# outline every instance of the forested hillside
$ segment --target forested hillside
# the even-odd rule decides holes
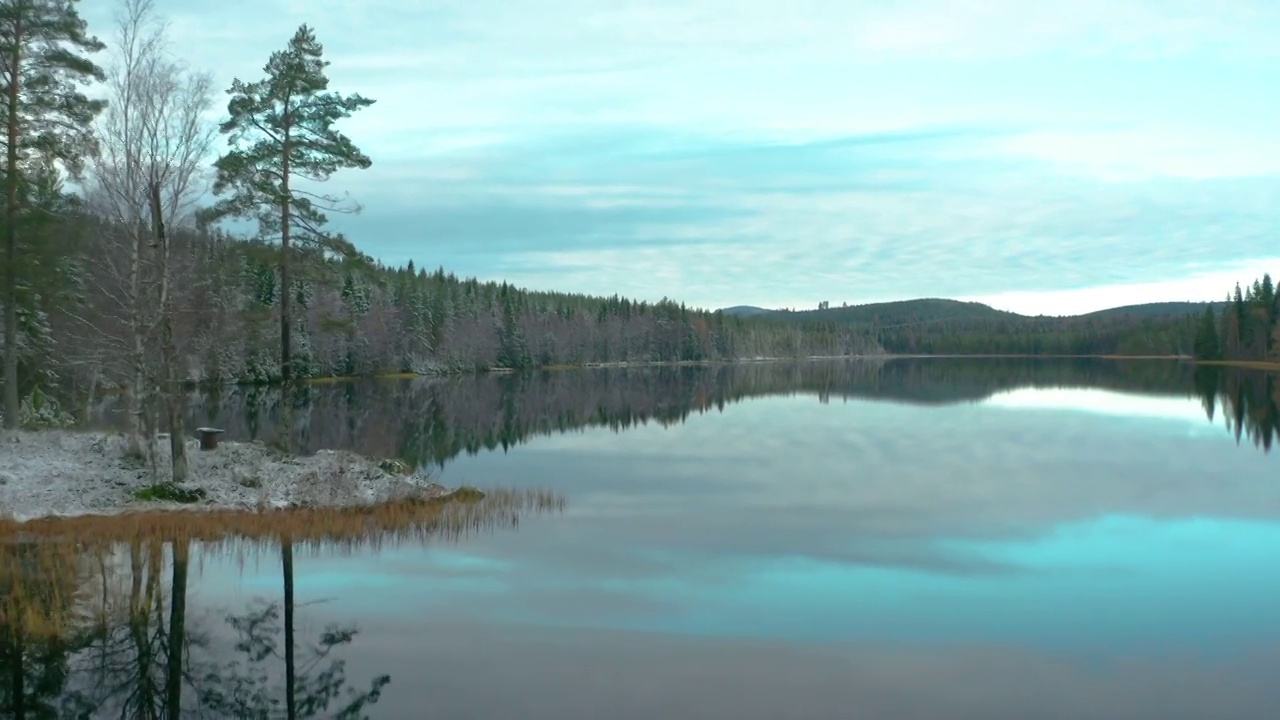
[[[768,311],[742,306],[725,310],[758,323],[790,323],[800,327],[839,327],[860,328],[873,335],[886,352],[908,354],[1148,355],[1182,355],[1191,353],[1199,312],[1209,304],[1183,303],[1159,303],[1106,310],[1079,316],[1052,317],[1042,316],[1032,317],[995,309],[985,304],[944,299],[918,299],[902,301],[795,311],[784,310]]]
[[[954,354],[1008,354],[1168,356],[1190,354],[1198,321],[1195,315],[1182,314],[1173,316],[1135,317],[1130,316],[1027,317],[1017,316],[1005,319],[961,319],[898,325],[881,330],[876,336],[884,348],[891,353]]]
[[[457,278],[441,269],[389,268],[360,256],[327,260],[314,252],[298,250],[289,291],[294,301],[294,360],[297,377],[343,376],[401,372],[430,373],[570,364],[667,362],[766,356],[841,355],[876,351],[864,332],[850,328],[808,329],[749,322],[688,308],[671,301],[652,303],[564,294],[528,292],[509,285]],[[277,247],[215,231],[183,229],[172,233],[177,352],[182,378],[198,381],[264,382],[280,379],[276,314],[280,298]],[[64,260],[41,285],[64,291],[32,293],[23,305],[22,377],[49,382],[59,380],[80,386],[120,384],[129,377],[128,334],[113,298],[123,292],[110,270],[112,245],[100,241],[116,230],[89,215],[72,217],[46,237]]]

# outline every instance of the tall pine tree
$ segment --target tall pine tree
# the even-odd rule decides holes
[[[310,26],[302,25],[283,51],[273,52],[264,68],[266,78],[250,84],[236,78],[229,89],[228,118],[220,128],[228,136],[231,150],[215,163],[217,175],[213,193],[226,196],[214,206],[212,216],[256,219],[263,237],[279,236],[281,376],[286,385],[291,379],[290,249],[296,242],[347,253],[351,249],[341,237],[328,234],[322,229],[328,220],[324,212],[355,212],[359,207],[341,204],[342,198],[301,190],[296,181],[325,182],[340,168],[368,168],[372,162],[349,138],[334,129],[334,123],[375,102],[357,94],[345,96],[329,91],[323,49]]]
[[[5,190],[4,403],[5,427],[17,427],[19,406],[18,369],[18,342],[19,266],[22,247],[21,229],[32,209],[24,199],[34,196],[23,189],[31,173],[56,162],[75,176],[82,170],[84,154],[92,145],[91,125],[106,103],[88,98],[80,89],[89,83],[106,79],[103,71],[86,56],[106,47],[95,37],[87,34],[87,27],[75,8],[79,0],[0,0],[0,86],[5,96],[0,108],[6,130]]]

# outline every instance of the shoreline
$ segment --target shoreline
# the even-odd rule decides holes
[[[1197,365],[1209,367],[1222,367],[1248,369],[1267,371],[1280,371],[1280,361],[1252,360],[1198,360],[1193,362]]]
[[[138,511],[231,511],[250,512],[304,508],[363,508],[400,500],[443,500],[465,489],[448,489],[423,476],[390,471],[409,470],[397,461],[380,461],[347,451],[321,450],[311,455],[288,455],[259,442],[221,442],[214,451],[200,451],[198,439],[187,439],[188,480],[177,487],[168,482],[170,458],[168,442],[158,443],[155,482],[149,464],[129,455],[124,433],[87,430],[39,430],[0,433],[0,517],[16,523],[42,519],[113,515]],[[191,502],[149,498],[149,489],[159,486],[181,490]]]
[[[301,385],[323,385],[365,380],[405,380],[487,375],[513,375],[536,372],[558,372],[603,369],[701,367],[790,362],[808,362],[838,360],[857,361],[886,361],[904,359],[1094,359],[1114,361],[1131,361],[1174,360],[1206,364],[1235,364],[1236,361],[1197,361],[1189,355],[1032,354],[900,354],[879,353],[864,355],[835,355],[764,357],[712,360],[674,361],[619,361],[603,363],[561,364],[516,369],[499,367],[481,369],[416,373],[408,372],[378,373],[363,375],[299,378],[296,382]],[[198,381],[188,380],[183,383],[189,388],[230,387],[281,387],[281,382]],[[1267,366],[1280,370],[1280,361]]]

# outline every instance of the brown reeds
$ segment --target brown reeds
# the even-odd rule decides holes
[[[48,543],[7,545],[0,549],[0,632],[31,637],[55,638],[61,635],[73,613],[89,558],[73,543]]]
[[[543,490],[497,490],[482,494],[465,491],[432,499],[409,498],[363,507],[321,507],[250,511],[232,510],[188,510],[128,512],[116,514],[50,518],[20,522],[0,519],[0,543],[59,540],[88,544],[107,544],[140,540],[185,541],[212,544],[230,540],[278,540],[284,536],[297,544],[334,544],[360,547],[377,546],[388,541],[443,539],[452,540],[482,529],[517,526],[521,512],[558,512],[566,506],[562,496]]]
[[[219,510],[215,511],[187,510],[130,512],[121,514],[52,518],[23,522],[0,520],[0,628],[30,637],[57,638],[72,619],[80,592],[103,558],[122,545],[197,544],[202,556],[232,554],[244,561],[246,554],[276,549],[286,541],[297,551],[314,555],[444,541],[453,542],[477,532],[517,527],[523,513],[560,512],[566,505],[563,497],[543,490],[497,490],[482,494],[474,490],[430,499],[403,499],[366,507],[285,509],[252,511]]]

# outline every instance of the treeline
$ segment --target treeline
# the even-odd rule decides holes
[[[1200,303],[1159,303],[1106,310],[1084,315],[1059,317],[1029,316],[995,309],[981,303],[932,298],[919,299],[798,311],[785,310],[738,313],[760,322],[789,323],[808,329],[819,327],[855,327],[873,335],[885,351],[896,354],[1023,355],[1190,355],[1196,331],[1195,313]]]
[[[665,300],[657,303],[523,290],[507,284],[459,278],[443,269],[389,268],[367,258],[325,258],[319,252],[298,251],[288,291],[293,301],[293,366],[296,377],[368,376],[391,373],[429,374],[601,363],[666,363],[765,357],[866,354],[879,351],[865,329],[833,326],[805,328],[733,318]],[[212,383],[266,383],[281,380],[277,317],[282,290],[275,246],[213,230],[180,228],[172,231],[176,355],[183,380]],[[113,231],[104,221],[86,214],[70,217],[59,230],[72,262],[63,281],[79,289],[77,298],[41,302],[39,321],[24,325],[26,344],[33,352],[19,354],[28,393],[40,380],[84,391],[122,386],[131,380],[132,361],[128,353],[111,350],[126,343],[130,332],[111,300],[118,283],[107,260],[113,246],[97,241]],[[118,338],[116,343],[102,343],[102,336]]]
[[[1220,313],[1215,313],[1210,307],[1199,321],[1195,340],[1195,354],[1197,359],[1209,361],[1272,361],[1280,359],[1280,299],[1270,275],[1266,274],[1246,289],[1237,284]]]
[[[1119,316],[1115,317],[1025,317],[990,319],[970,319],[879,330],[877,339],[887,352],[907,354],[962,354],[1166,356],[1191,354],[1198,320],[1195,316],[1183,316],[1146,318]]]
[[[1089,359],[995,359],[935,358],[861,361],[775,362],[635,369],[623,368],[472,375],[442,378],[304,384],[287,395],[278,387],[256,386],[211,388],[189,394],[187,423],[225,428],[228,439],[277,443],[288,415],[292,445],[306,451],[340,447],[375,457],[396,457],[419,465],[442,465],[460,455],[513,447],[538,436],[600,427],[620,431],[645,423],[680,424],[694,414],[723,411],[727,406],[748,398],[784,394],[809,394],[820,402],[874,400],[922,404],[978,402],[1001,392],[1028,387],[1105,388],[1123,392],[1191,396],[1196,392],[1191,365],[1174,362],[1112,362]],[[98,404],[88,419],[96,426],[117,427],[124,421],[124,405],[115,399]]]

